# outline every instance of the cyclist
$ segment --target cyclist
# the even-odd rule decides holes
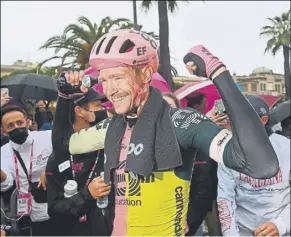
[[[90,65],[99,71],[105,95],[113,104],[116,114],[111,120],[107,119],[95,126],[71,135],[69,147],[72,154],[80,154],[104,148],[106,156],[105,163],[105,183],[113,182],[115,189],[115,213],[113,235],[183,236],[186,231],[186,217],[190,184],[195,154],[199,150],[218,162],[222,163],[230,168],[256,178],[268,178],[276,175],[278,171],[278,160],[265,131],[256,113],[237,88],[229,72],[221,62],[202,46],[193,47],[184,60],[191,73],[202,74],[213,80],[222,97],[234,130],[232,136],[229,131],[216,125],[199,112],[193,109],[173,109],[164,101],[161,94],[149,86],[152,74],[157,71],[159,62],[157,52],[158,45],[154,39],[144,33],[131,30],[118,30],[107,34],[97,41],[91,52]],[[83,72],[66,73],[67,81],[72,85],[78,85],[83,77]],[[87,88],[81,87],[82,92],[86,94]]]

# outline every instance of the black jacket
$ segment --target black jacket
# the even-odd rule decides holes
[[[194,165],[194,170],[191,183],[189,199],[189,204],[187,217],[187,221],[190,229],[191,228],[191,224],[199,220],[204,219],[206,213],[212,210],[212,204],[215,199],[216,201],[217,193],[217,163],[210,158],[202,152],[198,152]]]
[[[53,117],[53,115],[51,111],[49,110],[45,110],[47,111],[41,112],[39,111],[35,113],[35,120],[38,126],[38,129],[42,128],[41,127],[47,119],[47,117]]]
[[[107,236],[111,234],[111,228],[108,223],[110,223],[107,218],[103,216],[101,209],[97,207],[96,202],[91,195],[88,188],[85,184],[88,178],[97,156],[97,152],[90,153],[74,156],[74,168],[76,177],[76,181],[78,184],[78,193],[70,198],[64,198],[64,186],[68,180],[72,180],[73,179],[71,166],[62,172],[59,171],[59,165],[64,162],[64,159],[58,159],[53,153],[49,158],[46,169],[47,188],[48,198],[48,213],[54,221],[58,223],[59,231],[56,235],[69,235],[92,236]],[[94,173],[92,179],[99,176],[101,171],[103,171],[104,158],[102,153],[101,153]],[[79,220],[85,213],[87,218],[86,222],[80,222]]]

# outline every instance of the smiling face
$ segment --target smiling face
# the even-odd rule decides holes
[[[133,108],[136,106],[138,107],[144,98],[148,91],[149,88],[148,81],[150,81],[144,78],[150,78],[144,75],[150,75],[150,72],[144,71],[137,69],[136,70],[128,67],[118,67],[114,68],[106,69],[100,71],[100,79],[102,83],[103,87],[103,91],[105,95],[113,105],[114,109],[117,114],[125,114],[129,112]]]

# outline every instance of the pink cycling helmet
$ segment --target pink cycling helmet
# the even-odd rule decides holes
[[[146,66],[152,67],[154,73],[157,71],[159,63],[158,56],[158,52],[159,46],[157,42],[154,38],[143,32],[132,30],[126,29],[124,30],[119,30],[111,32],[106,34],[96,42],[91,51],[89,64],[91,66],[99,71],[103,69],[111,68],[126,65],[131,66],[137,68],[142,68]]]

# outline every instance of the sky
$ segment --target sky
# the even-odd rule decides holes
[[[275,73],[283,73],[283,54],[281,50],[275,57],[271,54],[263,54],[268,38],[259,35],[261,27],[268,24],[267,17],[274,17],[290,9],[290,3],[286,1],[233,1],[229,2],[205,1],[188,2],[178,1],[179,7],[175,13],[169,15],[171,64],[177,68],[179,75],[184,76],[189,75],[183,64],[183,57],[192,46],[202,44],[225,63],[231,72],[240,75],[249,75],[253,69],[262,66],[272,69]],[[76,23],[78,17],[85,16],[98,24],[104,17],[133,19],[132,1],[33,1],[29,2],[1,1],[1,64],[10,65],[18,59],[34,62],[39,62],[54,55],[52,50],[39,50],[40,46],[44,44],[49,37],[56,35],[60,35],[68,24]],[[140,2],[138,2],[138,24],[143,25],[143,30],[159,32],[157,4],[155,2],[148,13],[140,8]],[[48,64],[47,67],[56,63]]]

